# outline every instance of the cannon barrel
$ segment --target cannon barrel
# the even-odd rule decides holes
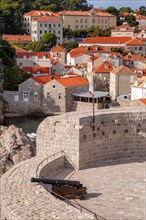
[[[55,186],[60,185],[67,185],[75,187],[82,187],[82,185],[79,181],[65,180],[54,179],[50,179],[38,178],[32,177],[31,180],[31,182],[36,182],[40,183],[49,184],[54,186],[57,185]]]

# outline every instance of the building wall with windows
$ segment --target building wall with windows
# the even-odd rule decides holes
[[[73,30],[87,30],[89,27],[94,26],[98,26],[102,29],[105,29],[111,27],[115,27],[116,25],[116,17],[104,12],[99,14],[92,11],[91,13],[91,11],[87,13],[88,12],[79,12],[74,11],[70,12],[66,12],[62,14],[64,28],[70,29]],[[59,15],[61,15],[60,12]]]
[[[37,21],[32,21],[32,28],[31,33],[32,41],[41,41],[43,35],[46,33],[52,32],[53,33],[57,36],[57,40],[58,44],[62,43],[63,41],[63,23],[61,21],[57,22],[43,21],[39,21],[35,20]]]
[[[16,58],[16,64],[21,67],[33,67],[37,66],[44,67],[51,67],[51,62],[50,58],[46,58],[45,56],[41,58],[39,58],[36,56],[29,58],[28,58],[24,56],[25,57],[20,58]]]

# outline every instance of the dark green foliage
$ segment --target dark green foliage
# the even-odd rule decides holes
[[[116,16],[119,16],[119,10],[117,9],[113,6],[110,6],[106,8],[105,11]]]
[[[97,26],[98,27],[93,26],[91,27],[87,30],[88,34],[89,37],[104,36],[110,36],[111,34],[111,32],[112,28],[102,29],[101,29]]]
[[[22,19],[22,15],[26,12],[36,9],[37,10],[50,10],[56,12],[63,10],[89,10],[93,7],[92,5],[88,6],[87,1],[87,0],[38,0],[0,0],[0,34],[24,34],[25,32],[23,28],[21,23]]]
[[[129,7],[122,7],[118,10],[121,12],[126,12],[130,13],[134,11]]]
[[[46,43],[46,46],[51,47],[55,46],[57,41],[57,37],[54,33],[50,32],[49,33],[45,33],[42,37],[42,41],[45,45]]]
[[[145,6],[141,6],[140,8],[139,6],[139,14],[145,16],[146,16],[146,7]]]
[[[69,42],[67,43],[62,43],[61,45],[68,50],[66,51],[68,52],[73,49],[78,47],[80,45],[76,42]]]
[[[36,42],[32,42],[27,45],[26,50],[29,51],[39,52],[44,50],[45,49],[45,45],[41,42],[35,41]]]
[[[111,48],[111,51],[114,52],[118,52],[122,54],[123,54],[123,49],[121,48]]]
[[[18,66],[15,65],[11,67],[9,66],[5,66],[4,69],[4,82],[3,87],[4,85],[4,90],[17,91],[18,89],[18,85],[22,83],[24,81],[30,77],[30,74],[27,73],[21,70]]]
[[[134,16],[135,15],[130,14],[130,15],[125,16],[124,22],[127,22],[129,26],[137,26],[139,24],[136,20]]]

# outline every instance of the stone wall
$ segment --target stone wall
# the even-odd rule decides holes
[[[40,155],[44,154],[46,152],[52,153],[64,150],[78,168],[82,168],[88,166],[93,166],[99,164],[127,159],[139,158],[143,157],[146,158],[146,136],[145,131],[146,115],[145,111],[126,110],[122,109],[114,110],[108,110],[96,111],[95,122],[93,126],[93,119],[91,113],[82,113],[76,112],[68,113],[64,115],[50,118],[46,118],[40,125],[37,131],[37,137],[36,141],[37,149],[37,154]]]

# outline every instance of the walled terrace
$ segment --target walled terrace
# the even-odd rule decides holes
[[[40,125],[37,131],[37,141],[36,139],[37,152],[36,156],[15,166],[3,175],[1,179],[1,220],[43,220],[64,219],[68,220],[81,219],[87,220],[91,219],[106,220],[144,220],[146,216],[145,209],[146,197],[145,199],[146,145],[146,132],[145,128],[146,124],[146,111],[124,110],[118,110],[104,110],[96,112],[95,123],[93,123],[91,113],[69,113],[59,116],[46,118]],[[81,181],[87,188],[88,196],[82,201],[70,201],[70,204],[56,198],[47,191],[43,186],[35,183],[31,183],[30,178],[36,176],[48,178],[73,179]],[[82,208],[76,203],[78,202],[87,209]]]

